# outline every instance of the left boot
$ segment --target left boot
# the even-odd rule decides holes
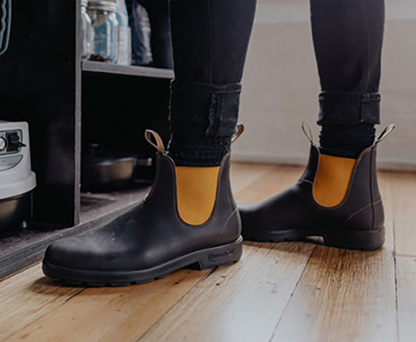
[[[242,221],[242,233],[245,240],[264,242],[272,242],[287,241],[312,236],[323,236],[326,245],[350,249],[373,250],[382,246],[385,239],[384,216],[383,205],[378,186],[376,168],[376,155],[377,145],[395,128],[391,124],[380,136],[374,145],[362,151],[357,159],[340,158],[322,155],[319,147],[314,144],[311,136],[308,137],[311,143],[309,160],[306,170],[298,182],[286,190],[260,204],[240,204],[239,208]]]
[[[120,286],[147,282],[164,277],[176,270],[190,266],[196,266],[201,269],[209,269],[233,264],[240,259],[242,252],[242,243],[240,218],[231,191],[229,176],[229,154],[224,157],[215,177],[216,188],[213,189],[213,206],[205,220],[201,221],[188,213],[189,205],[183,195],[183,182],[174,161],[165,152],[162,140],[155,132],[146,131],[146,138],[157,150],[157,170],[153,188],[144,202],[102,227],[78,236],[63,239],[55,242],[47,249],[43,263],[43,272],[49,277],[61,280],[72,285],[91,286]],[[193,187],[200,188],[194,181]],[[238,135],[243,131],[240,127]]]

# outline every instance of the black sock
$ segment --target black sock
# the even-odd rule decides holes
[[[373,125],[364,123],[347,125],[341,124],[327,124],[322,126],[320,137],[321,152],[324,154],[340,157],[351,158],[357,158],[362,151],[373,144],[375,139],[375,129]]]

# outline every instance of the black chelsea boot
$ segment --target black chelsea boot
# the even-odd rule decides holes
[[[320,161],[320,148],[313,143],[312,136],[308,137],[311,143],[309,161],[304,173],[298,182],[286,190],[259,204],[240,204],[239,208],[242,222],[244,240],[264,242],[272,242],[289,241],[312,236],[323,236],[326,245],[348,249],[373,250],[382,246],[385,239],[384,214],[382,201],[378,186],[376,168],[376,153],[377,145],[395,128],[391,124],[380,136],[374,145],[364,150],[353,163],[352,171],[345,195],[339,204],[329,207],[319,204],[314,195],[314,189]]]
[[[145,137],[157,150],[157,172],[154,184],[149,195],[141,204],[102,227],[75,237],[66,238],[52,243],[47,250],[43,263],[43,270],[46,276],[57,279],[73,285],[90,286],[120,286],[147,282],[166,276],[177,269],[197,265],[201,270],[230,265],[240,260],[242,252],[241,220],[232,195],[229,178],[229,155],[225,156],[219,169],[215,202],[210,218],[205,223],[195,226],[188,224],[182,220],[178,210],[175,163],[165,152],[162,140],[156,133],[148,130]]]

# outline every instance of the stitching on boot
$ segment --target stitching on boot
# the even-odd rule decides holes
[[[222,235],[224,230],[226,227],[231,218],[236,214],[237,210],[237,208],[236,208],[227,219],[226,221],[218,233],[213,243],[213,246],[215,246]]]
[[[354,216],[368,208],[382,201],[381,197],[379,200],[369,204],[353,213],[353,214],[350,215],[346,221],[347,222],[353,218]]]
[[[312,192],[311,194],[311,198],[313,199],[313,205],[317,207],[324,210],[334,210],[338,209],[347,203],[349,199],[352,189],[352,184],[354,183],[359,165],[366,154],[372,152],[371,148],[369,148],[364,150],[360,156],[356,159],[356,163],[353,170],[351,177],[349,186],[346,194],[343,200],[340,204],[333,207],[326,207],[322,206],[318,203],[315,200],[315,199]],[[319,167],[319,161],[318,163],[318,169]],[[316,176],[315,174],[315,178],[316,180]]]

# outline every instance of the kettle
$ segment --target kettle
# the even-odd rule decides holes
[[[31,218],[32,210],[32,192],[36,185],[36,178],[35,174],[31,169],[30,151],[29,128],[27,122],[8,122],[0,120],[0,230],[7,228],[18,227],[25,227],[27,219]]]

